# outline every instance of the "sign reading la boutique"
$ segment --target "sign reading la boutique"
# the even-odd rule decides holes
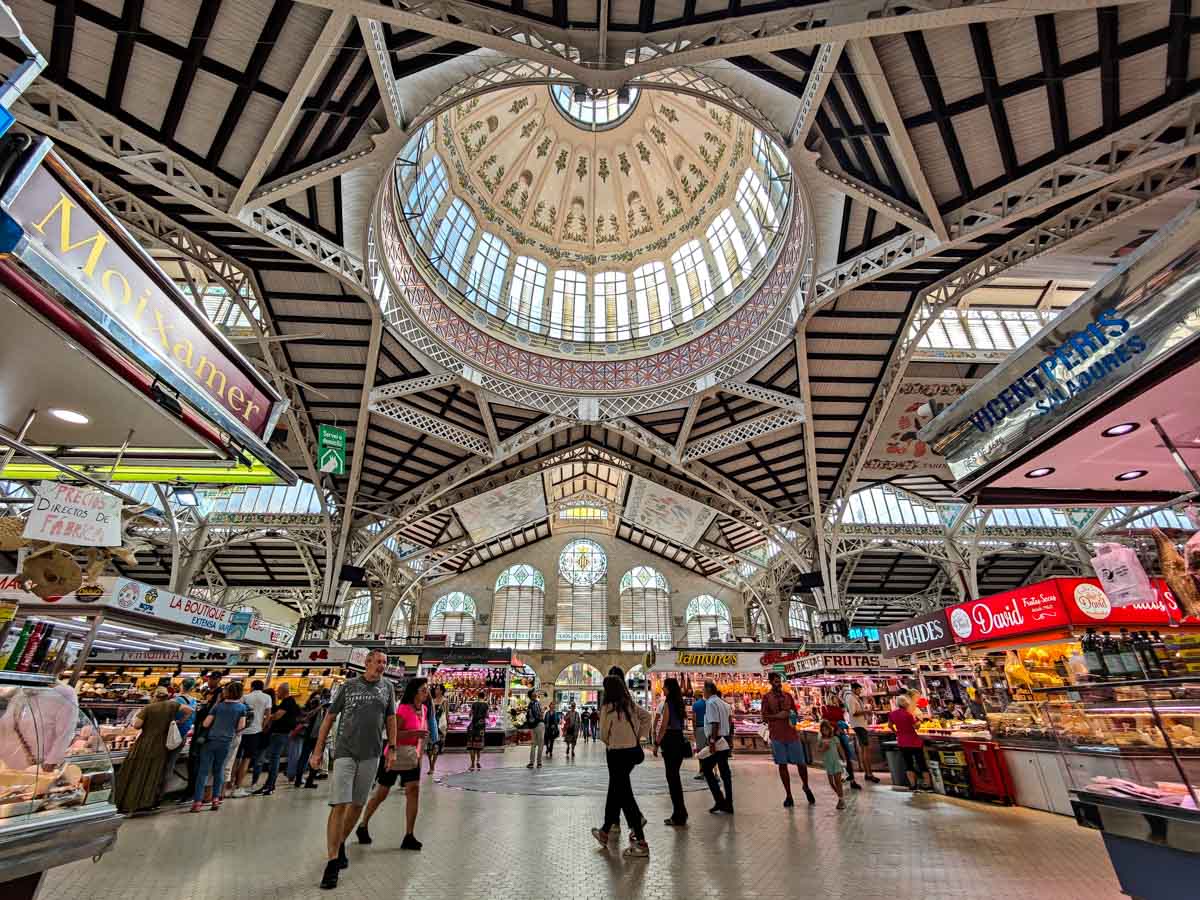
[[[880,630],[879,635],[882,658],[894,658],[914,653],[953,645],[955,641],[947,617],[946,609],[937,609],[927,614],[904,621]]]

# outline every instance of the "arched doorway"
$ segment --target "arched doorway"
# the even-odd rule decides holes
[[[555,680],[554,689],[554,700],[561,705],[568,705],[573,702],[580,706],[597,706],[603,681],[603,674],[595,667],[587,663],[576,662],[563,669]]]

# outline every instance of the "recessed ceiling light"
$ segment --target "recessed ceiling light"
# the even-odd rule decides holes
[[[1139,469],[1127,471],[1118,475],[1115,480],[1120,481],[1131,481],[1142,477],[1148,474],[1148,470],[1141,470]]]
[[[51,408],[49,411],[51,415],[60,420],[72,424],[85,425],[90,423],[90,419],[85,415],[74,410],[59,408]]]
[[[1050,467],[1040,467],[1031,470],[1024,474],[1026,478],[1038,478],[1045,477],[1054,473],[1056,468]]]
[[[1128,422],[1112,426],[1102,431],[1102,437],[1113,437],[1122,436],[1131,433],[1140,427],[1139,423],[1133,422]]]

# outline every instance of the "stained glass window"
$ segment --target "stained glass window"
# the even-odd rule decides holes
[[[600,341],[628,340],[633,336],[630,329],[627,278],[625,272],[598,272],[594,279],[593,306],[593,329],[592,340]]]
[[[671,326],[670,309],[670,295],[665,265],[661,262],[652,262],[635,269],[633,273],[636,305],[636,332],[638,337],[645,337]]]
[[[720,600],[710,595],[699,595],[690,601],[685,613],[688,646],[699,647],[708,644],[711,629],[716,629],[719,637],[723,640],[731,631],[731,615],[727,605]]]
[[[542,645],[542,631],[544,616],[545,583],[541,572],[528,564],[518,564],[505,569],[498,577],[495,586],[489,643],[491,647],[511,647],[517,649],[540,649]]]
[[[700,241],[693,239],[680,247],[671,257],[672,268],[675,276],[677,291],[680,301],[680,321],[690,321],[695,315],[712,306],[713,300],[713,291],[710,273]]]
[[[561,552],[559,562],[559,594],[557,608],[556,650],[607,650],[607,557],[598,543],[585,539],[576,539],[568,543]]]
[[[453,643],[464,643],[469,644],[473,642],[476,617],[476,603],[470,596],[459,591],[442,596],[431,608],[428,633],[448,635]]]
[[[636,651],[648,649],[652,640],[659,647],[669,647],[671,643],[671,619],[669,586],[664,576],[655,569],[644,566],[635,566],[623,576],[620,582],[621,622],[621,650]]]
[[[559,564],[560,574],[567,580],[574,584],[585,585],[595,584],[606,574],[607,558],[603,548],[595,542],[587,539],[576,539],[568,543],[560,553]]]
[[[516,261],[508,299],[509,308],[506,322],[532,331],[544,333],[547,328],[543,319],[543,304],[547,281],[547,266],[529,257],[521,256]]]
[[[493,315],[497,314],[502,286],[510,255],[509,247],[496,235],[486,232],[481,237],[471,264],[464,293],[471,300]]]
[[[560,338],[576,341],[585,341],[587,337],[586,309],[587,283],[586,275],[582,272],[571,270],[557,270],[554,275],[551,303],[549,333],[551,337]]]
[[[729,209],[724,209],[717,216],[707,230],[706,235],[717,266],[721,282],[719,289],[723,295],[729,294],[742,280],[751,274],[749,255],[732,213]]]

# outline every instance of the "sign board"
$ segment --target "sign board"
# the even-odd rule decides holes
[[[894,658],[922,651],[952,646],[955,642],[949,626],[946,609],[939,609],[932,612],[880,629],[879,636],[881,655],[885,658]]]
[[[1098,579],[1062,578],[1054,580],[1071,622],[1079,626],[1100,628],[1132,626],[1156,626],[1167,627],[1173,623],[1200,624],[1200,619],[1185,617],[1166,581],[1158,578],[1150,579],[1156,593],[1153,598],[1118,607],[1113,605],[1101,588]]]
[[[673,653],[664,653],[659,655],[653,668],[658,671],[685,672],[730,672],[761,673],[764,668],[761,651],[750,652],[719,650],[677,650]]]
[[[138,663],[171,663],[190,664],[199,663],[211,666],[236,666],[241,660],[241,654],[234,652],[212,651],[173,651],[169,650],[155,651],[108,651],[92,649],[87,658],[87,663],[104,664],[113,663],[117,664]]]
[[[444,665],[507,665],[511,664],[513,649],[499,648],[483,648],[467,647],[457,648],[449,647],[444,649],[430,649],[422,651],[421,658],[422,663],[436,663]]]
[[[846,654],[815,654],[799,658],[785,665],[788,675],[802,675],[831,670],[875,671],[883,667],[881,655],[872,653],[850,653]]]
[[[319,472],[341,476],[346,474],[346,432],[342,429],[320,423],[318,427],[318,436],[317,459]]]
[[[39,485],[23,531],[23,538],[80,546],[113,547],[121,545],[121,499],[101,491],[52,481],[42,481]]]
[[[946,612],[955,643],[970,643],[1016,636],[1059,628],[1068,625],[1069,621],[1053,581],[1038,583],[1010,591],[951,606]]]

